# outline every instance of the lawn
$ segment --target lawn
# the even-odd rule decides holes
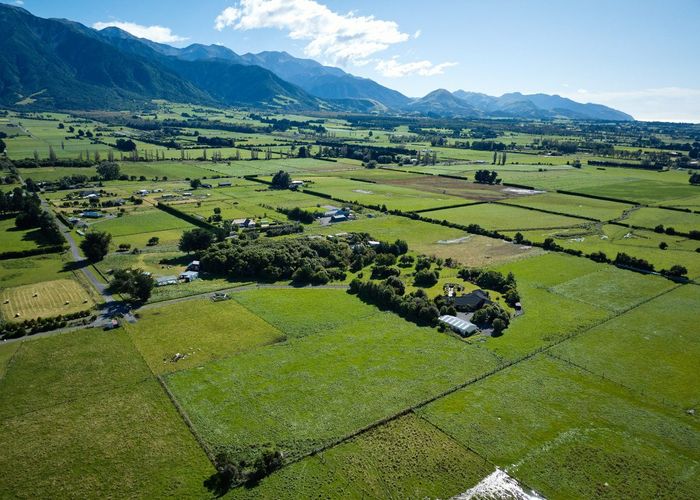
[[[627,390],[613,383],[540,355],[439,400],[421,410],[420,414],[454,439],[507,470],[509,474],[550,498],[584,498],[595,496],[610,498],[692,498],[700,485],[698,475],[693,472],[700,459],[700,435],[696,424],[680,412],[639,399]]]
[[[126,325],[127,332],[151,369],[155,374],[184,369],[205,364],[209,361],[226,357],[284,340],[284,335],[278,330],[234,301],[213,302],[209,299],[199,299],[157,307],[141,311],[139,321],[132,325]],[[174,357],[178,353],[184,355],[184,359],[174,361]]]
[[[267,478],[254,488],[237,488],[229,496],[234,498],[447,498],[466,490],[492,471],[491,465],[457,443],[425,421],[414,416],[400,418],[320,454],[303,460]]]
[[[586,221],[569,217],[533,211],[521,208],[489,203],[464,207],[426,212],[420,215],[439,221],[446,220],[453,223],[466,226],[472,224],[476,224],[486,229],[504,231],[514,231],[538,228],[542,229],[549,228],[562,228],[580,225]]]
[[[700,356],[700,338],[695,317],[691,313],[700,302],[700,288],[693,285],[685,285],[642,305],[636,309],[555,348],[556,354],[607,378],[621,383],[655,399],[660,399],[685,409],[696,408],[700,401],[697,388],[700,384],[697,367]]]
[[[257,446],[268,443],[283,451],[288,458],[296,457],[406,408],[490,369],[496,362],[487,351],[431,329],[419,328],[389,313],[371,315],[371,307],[357,301],[355,309],[366,309],[364,321],[350,321],[322,334],[311,335],[208,364],[203,367],[177,372],[166,377],[166,382],[209,447],[226,448],[241,456],[246,456]],[[317,301],[316,308],[328,308],[334,297]],[[346,292],[337,291],[339,297]],[[244,412],[234,410],[245,407]]]
[[[91,309],[94,303],[89,293],[77,282],[71,279],[58,280],[36,283],[0,290],[0,317],[6,321],[23,321],[41,317],[45,318],[74,313]]]

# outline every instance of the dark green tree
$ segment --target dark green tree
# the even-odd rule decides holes
[[[179,244],[179,249],[182,251],[187,253],[206,250],[214,243],[215,239],[214,234],[207,230],[202,228],[196,228],[189,231],[185,231],[182,235]]]
[[[99,164],[96,168],[97,173],[101,179],[106,181],[115,180],[119,179],[120,173],[120,169],[118,164],[114,162],[108,162],[106,161]]]
[[[112,238],[111,234],[99,231],[93,231],[86,234],[85,238],[81,242],[79,246],[87,258],[90,262],[97,262],[103,260],[109,251],[109,248]]]

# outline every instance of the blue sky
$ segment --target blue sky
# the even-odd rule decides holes
[[[135,34],[180,46],[192,43],[220,43],[239,53],[279,50],[338,66],[354,74],[369,77],[411,96],[421,96],[436,88],[461,89],[497,95],[510,91],[556,93],[583,102],[597,102],[622,109],[639,119],[700,122],[700,67],[698,63],[700,0],[590,0],[582,1],[506,0],[360,1],[314,0],[202,0],[184,3],[161,0],[24,0],[23,7],[42,17],[64,17],[97,27],[118,23]]]

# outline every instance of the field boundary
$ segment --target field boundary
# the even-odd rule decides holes
[[[342,436],[314,449],[304,453],[285,463],[282,468],[285,468],[304,459],[318,454],[349,441],[374,429],[411,413],[436,401],[514,366],[542,354],[575,337],[586,333],[619,317],[641,306],[683,286],[677,285],[644,300],[630,307],[619,313],[614,314],[583,329],[567,334],[547,345],[543,345],[532,351],[521,356],[497,365],[493,368],[468,380],[401,410],[379,420],[369,424],[346,435]],[[639,396],[636,391],[630,391],[635,397]]]
[[[180,416],[190,432],[200,447],[204,452],[211,464],[216,470],[216,461],[212,451],[209,448],[202,438],[195,430],[194,426],[186,412],[173,395],[160,375],[153,374],[163,390],[173,405],[176,411]]]

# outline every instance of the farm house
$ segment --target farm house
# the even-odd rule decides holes
[[[488,293],[482,290],[476,290],[472,292],[453,298],[453,304],[457,310],[464,311],[475,311],[483,307],[492,303],[488,294]]]
[[[438,318],[439,322],[445,325],[450,328],[455,332],[464,337],[465,337],[474,333],[478,330],[478,327],[469,321],[461,319],[457,317],[449,315],[443,315]]]

